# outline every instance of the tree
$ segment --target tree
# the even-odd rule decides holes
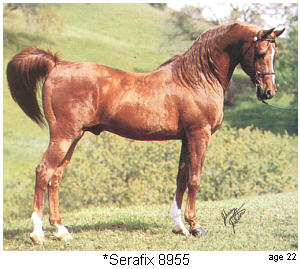
[[[45,31],[50,27],[57,29],[61,29],[63,25],[63,19],[59,16],[53,11],[52,7],[56,6],[58,4],[51,4],[35,3],[31,4],[27,3],[8,3],[4,5],[3,17],[5,22],[14,17],[14,13],[21,11],[25,15],[26,19],[26,23],[31,26],[32,25],[40,25],[41,30]]]
[[[276,76],[278,88],[283,90],[286,93],[294,94],[294,103],[297,103],[298,90],[298,28],[297,26],[298,18],[299,17],[295,16],[289,19],[291,20],[290,24],[291,26],[288,33],[288,37],[284,40],[281,40],[279,44],[279,49],[280,53],[278,55],[276,62],[276,70],[278,75]]]
[[[296,3],[282,4],[284,3],[270,3],[266,4],[258,3],[253,3],[249,4],[243,3],[245,4],[231,4],[231,14],[223,19],[223,22],[228,21],[236,20],[247,23],[255,25],[263,28],[266,27],[275,27],[278,25],[273,25],[275,18],[279,25],[280,24],[289,27],[290,23],[295,23],[290,21],[290,18],[296,15],[298,11]],[[273,20],[270,20],[271,17]]]
[[[214,24],[209,22],[204,18],[203,13],[203,8],[199,6],[196,7],[192,6],[186,6],[180,10],[182,11],[172,11],[169,20],[168,18],[168,23],[172,24],[174,28],[174,32],[171,37],[171,39],[177,38],[179,37],[186,41],[190,41],[194,40],[203,32],[210,28]]]
[[[149,5],[153,7],[158,9],[163,10],[167,7],[167,4],[165,3],[149,3]]]

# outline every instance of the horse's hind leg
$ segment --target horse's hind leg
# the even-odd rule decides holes
[[[43,231],[42,226],[43,214],[45,197],[45,193],[48,183],[52,182],[52,178],[60,178],[56,176],[62,173],[57,169],[63,169],[59,167],[64,165],[67,154],[75,139],[55,139],[51,138],[48,148],[44,155],[42,160],[36,169],[36,179],[34,201],[33,211],[31,219],[32,223],[34,227],[33,232],[29,235],[34,243],[41,243],[45,240]]]
[[[175,224],[172,230],[172,232],[176,233],[177,234],[189,235],[189,232],[185,227],[182,221],[181,216],[181,207],[184,193],[187,187],[188,173],[188,161],[187,142],[185,138],[182,140],[182,144],[179,165],[178,170],[176,194],[172,205],[170,214],[172,219],[173,219]]]
[[[49,217],[49,221],[51,225],[56,227],[55,237],[62,240],[67,240],[72,239],[72,237],[69,232],[67,228],[63,226],[62,221],[60,217],[59,210],[59,200],[58,191],[59,185],[62,179],[63,174],[66,168],[66,167],[69,163],[75,148],[77,144],[81,137],[75,140],[74,140],[65,156],[64,160],[63,161],[58,167],[54,173],[47,186],[48,188],[49,209],[50,213]]]

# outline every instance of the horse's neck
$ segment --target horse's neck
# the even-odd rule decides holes
[[[248,34],[244,32],[244,29],[235,29],[227,33],[227,36],[225,36],[220,44],[219,48],[219,52],[215,60],[218,64],[221,71],[219,72],[221,76],[220,76],[219,80],[225,92],[229,84],[231,79],[234,71],[236,67],[240,62],[242,54],[242,43],[248,39]],[[243,32],[243,38],[239,33]]]

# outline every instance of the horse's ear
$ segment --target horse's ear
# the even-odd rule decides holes
[[[281,29],[283,30],[274,31],[274,32],[276,36],[277,37],[281,35],[285,30],[285,28]]]
[[[267,38],[267,36],[271,34],[274,30],[276,28],[272,28],[269,30],[264,30],[263,29],[261,38]]]

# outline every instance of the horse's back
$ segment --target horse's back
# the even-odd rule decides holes
[[[95,126],[101,126],[101,130],[107,130],[112,132],[129,138],[146,140],[148,139],[159,140],[168,138],[173,139],[180,138],[181,134],[179,123],[179,119],[177,102],[173,91],[176,87],[172,84],[170,75],[166,72],[162,70],[146,73],[133,73],[124,71],[93,63],[84,63],[60,62],[52,71],[49,75],[44,85],[43,95],[45,115],[48,121],[53,122],[73,124],[72,128],[79,129]]]

